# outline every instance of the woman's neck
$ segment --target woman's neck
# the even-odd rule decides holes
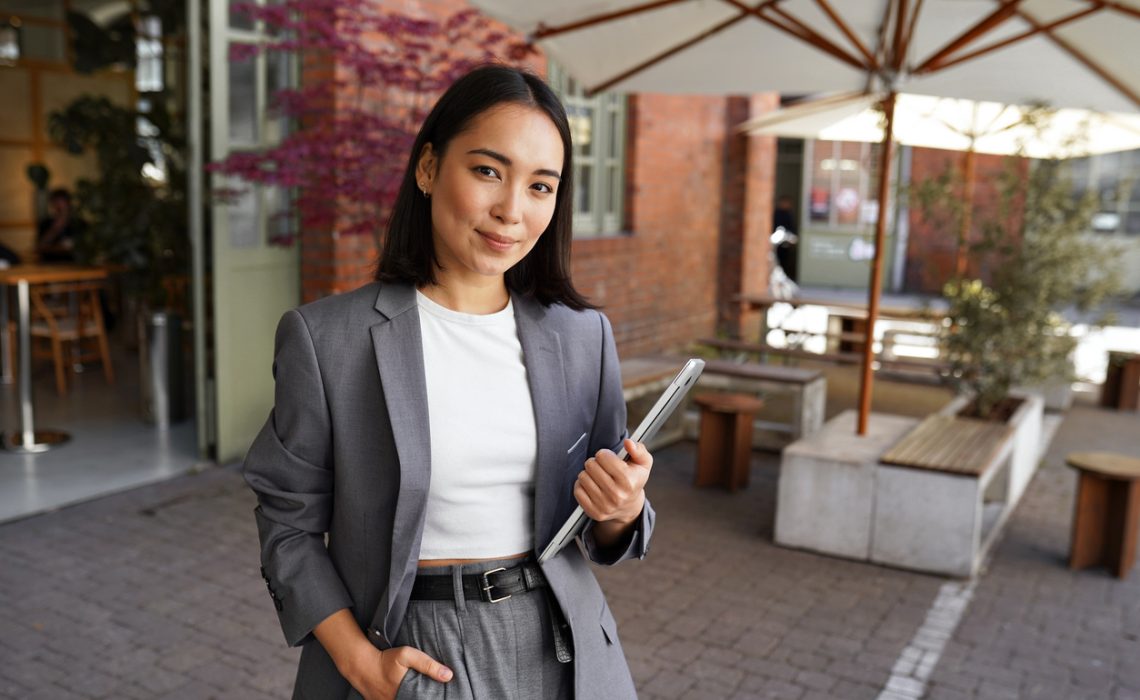
[[[509,301],[509,296],[503,277],[491,278],[482,283],[461,283],[453,279],[445,279],[437,273],[437,284],[421,287],[419,291],[436,303],[454,311],[479,315],[495,313],[504,309]]]

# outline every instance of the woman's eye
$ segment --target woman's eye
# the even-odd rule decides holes
[[[545,183],[535,183],[532,187],[543,193],[553,193],[553,188],[549,185]]]
[[[489,166],[476,166],[472,169],[481,175],[489,177],[497,177],[498,175],[497,171],[493,168]]]

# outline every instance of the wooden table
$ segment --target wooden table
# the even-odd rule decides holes
[[[11,383],[11,369],[9,365],[8,303],[7,292],[9,285],[17,288],[19,368],[19,393],[21,409],[21,426],[19,431],[5,431],[0,437],[0,449],[25,453],[43,452],[71,438],[68,434],[59,430],[35,429],[31,377],[30,308],[30,285],[101,280],[109,275],[106,267],[63,264],[33,264],[15,266],[0,270],[0,362],[3,366],[3,378],[6,383]]]
[[[795,308],[806,306],[817,306],[827,309],[829,315],[844,319],[844,326],[838,334],[841,352],[856,353],[861,352],[868,313],[866,303],[826,297],[798,295],[787,299],[776,298],[766,294],[741,294],[736,297],[739,302],[760,313],[760,341],[764,344],[768,332],[767,313],[775,304],[787,304]],[[897,305],[879,305],[879,320],[912,321],[921,321],[938,324],[945,318],[945,309],[928,306],[895,304]]]
[[[1105,452],[1080,452],[1066,456],[1066,463],[1079,471],[1078,492],[1075,505],[1069,566],[1072,570],[1092,566],[1106,566],[1119,578],[1125,578],[1134,564],[1137,541],[1137,530],[1140,523],[1140,458]]]

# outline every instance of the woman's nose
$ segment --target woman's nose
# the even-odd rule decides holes
[[[502,190],[501,195],[495,203],[492,209],[491,213],[493,217],[505,224],[515,224],[519,222],[521,218],[521,195],[513,188],[507,187]]]

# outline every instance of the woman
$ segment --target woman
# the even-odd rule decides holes
[[[572,193],[571,141],[565,112],[550,88],[533,75],[502,66],[484,66],[458,80],[432,109],[415,142],[392,215],[375,283],[286,312],[278,328],[275,353],[276,407],[245,459],[245,478],[259,498],[256,515],[262,547],[262,570],[289,644],[303,646],[294,698],[635,698],[635,692],[608,606],[581,550],[570,546],[539,568],[535,559],[578,503],[593,520],[580,539],[588,559],[605,565],[646,554],[654,517],[643,491],[653,459],[644,447],[625,439],[629,463],[613,454],[623,443],[626,416],[610,323],[575,291],[568,276]]]

